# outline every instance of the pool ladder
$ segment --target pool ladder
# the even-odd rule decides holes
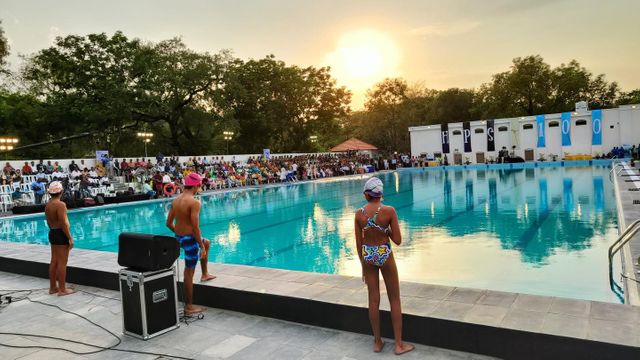
[[[613,175],[614,171],[616,175],[619,175],[621,171],[625,169],[624,164],[621,162],[616,162],[614,161],[612,165],[612,168],[609,173],[609,179],[612,183],[613,181],[612,173]]]
[[[616,241],[609,247],[608,254],[609,275],[609,279],[611,290],[615,293],[618,298],[624,302],[624,291],[622,287],[615,282],[613,275],[613,266],[612,262],[613,258],[618,251],[620,251],[623,246],[629,242],[640,229],[640,219],[638,219],[629,225]]]

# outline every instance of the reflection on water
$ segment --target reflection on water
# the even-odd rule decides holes
[[[616,301],[608,291],[606,249],[616,236],[617,230],[614,195],[611,183],[603,180],[609,171],[604,167],[542,168],[517,170],[437,171],[410,170],[382,175],[386,191],[385,202],[398,210],[404,237],[402,246],[393,248],[403,280],[599,300]],[[203,203],[201,221],[202,235],[213,240],[211,261],[360,276],[360,266],[356,255],[353,232],[353,213],[363,205],[362,180],[331,179],[327,181],[239,191],[200,197]],[[70,219],[77,247],[117,252],[117,235],[124,231],[170,234],[164,225],[167,209],[165,201],[140,205],[71,212]],[[0,240],[6,240],[46,244],[48,231],[44,219],[0,220]]]

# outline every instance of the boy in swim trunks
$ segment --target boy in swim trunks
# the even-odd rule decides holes
[[[184,250],[185,258],[184,280],[185,290],[185,315],[190,315],[204,311],[203,307],[197,307],[193,305],[193,279],[197,263],[199,257],[202,271],[201,281],[209,281],[216,277],[210,274],[207,269],[210,241],[202,238],[199,226],[199,215],[201,203],[193,197],[198,193],[203,180],[199,174],[192,172],[184,178],[184,192],[173,201],[168,216],[166,224],[168,228],[175,233],[177,241]]]
[[[47,223],[50,228],[49,235],[49,241],[51,245],[51,259],[49,269],[50,285],[49,294],[56,294],[60,297],[74,293],[73,289],[66,287],[66,270],[69,252],[73,247],[74,243],[70,231],[70,226],[67,215],[67,209],[65,203],[60,200],[62,194],[64,189],[60,182],[54,181],[49,185],[48,190],[51,197],[45,208],[45,214]]]

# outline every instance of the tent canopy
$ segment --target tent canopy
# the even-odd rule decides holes
[[[330,149],[331,152],[336,152],[357,151],[373,151],[378,150],[377,147],[367,143],[355,138],[352,138]]]

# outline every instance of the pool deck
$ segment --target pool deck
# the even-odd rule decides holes
[[[122,337],[122,343],[117,349],[143,351],[199,359],[276,359],[280,360],[355,359],[371,359],[371,336],[305,325],[213,308],[207,308],[203,319],[192,322],[162,336],[145,341],[130,337]],[[17,332],[31,334],[51,335],[68,338],[103,346],[109,346],[115,343],[115,339],[96,327],[81,319],[49,307],[24,301],[12,304],[0,311],[0,332]],[[118,292],[83,286],[78,286],[82,292],[66,297],[49,296],[45,291],[34,292],[30,297],[34,300],[56,305],[87,317],[119,335],[122,328],[122,311]],[[156,359],[158,356],[108,351],[92,355],[77,356],[57,350],[17,349],[0,346],[1,356],[4,360],[21,359]],[[490,357],[418,345],[414,352],[403,357],[407,359],[474,360],[491,360]],[[86,346],[36,338],[18,336],[0,335],[0,342],[23,346],[38,345],[63,347],[79,352],[95,350]],[[48,286],[48,280],[0,272],[0,288],[9,289],[42,288]],[[385,339],[386,345],[381,354],[375,355],[376,359],[394,359],[392,340]]]
[[[626,162],[622,162],[624,169],[617,173],[613,179],[616,191],[619,227],[620,232],[624,231],[628,225],[640,218],[640,185],[640,176],[637,167],[633,168]],[[622,256],[622,261],[623,271],[626,277],[622,279],[625,291],[625,302],[633,305],[640,306],[640,241],[640,233],[638,233],[623,247],[621,252],[618,256]],[[621,276],[618,274],[614,274],[614,280],[620,281]]]
[[[423,284],[402,282],[401,289],[403,305],[405,339],[424,345],[508,359],[598,358],[603,359],[640,358],[640,307],[599,302]],[[366,289],[360,278],[344,276],[293,271],[237,265],[210,263],[210,269],[219,278],[195,287],[195,302],[206,306],[341,331],[369,334]],[[69,282],[111,290],[117,290],[117,254],[90,250],[74,249],[69,264]],[[0,271],[46,278],[50,251],[47,246],[28,244],[0,242]],[[389,305],[383,292],[382,304],[383,336],[390,337]]]

